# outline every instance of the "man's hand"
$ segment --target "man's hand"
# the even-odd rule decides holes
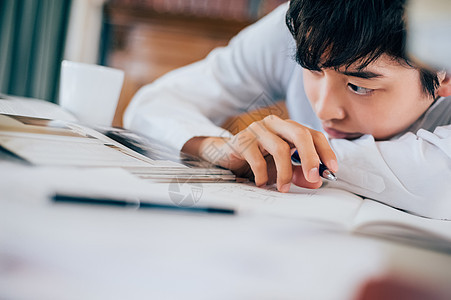
[[[318,188],[323,184],[318,171],[320,160],[334,173],[338,168],[337,160],[326,138],[322,133],[299,124],[291,120],[283,120],[276,116],[270,115],[260,121],[255,122],[231,138],[205,137],[197,137],[190,140],[183,147],[182,151],[199,156],[208,161],[231,170],[238,176],[253,178],[258,187],[276,181],[278,190],[282,192],[288,192],[291,182],[299,186],[307,188]],[[294,167],[291,163],[291,155],[294,147],[298,150],[302,163],[302,167]]]

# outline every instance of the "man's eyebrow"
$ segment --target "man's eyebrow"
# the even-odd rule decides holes
[[[369,71],[365,71],[361,70],[363,71],[337,71],[340,73],[347,76],[357,77],[359,78],[368,79],[384,77],[384,75],[377,73]]]

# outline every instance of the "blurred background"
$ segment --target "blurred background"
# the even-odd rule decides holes
[[[230,39],[244,27],[254,22],[282,3],[287,0],[64,0],[0,0],[0,93],[43,99],[57,103],[60,66],[63,59],[80,62],[100,64],[125,70],[125,80],[113,125],[122,126],[122,114],[134,94],[139,88],[171,70],[204,58],[214,47],[226,45]]]

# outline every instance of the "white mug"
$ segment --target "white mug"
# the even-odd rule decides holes
[[[59,103],[61,107],[74,114],[81,122],[94,125],[111,126],[114,117],[124,78],[124,71],[108,67],[98,65],[75,62],[64,60],[61,67],[61,73],[59,95]]]

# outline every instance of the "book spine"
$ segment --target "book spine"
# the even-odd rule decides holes
[[[244,21],[256,19],[276,7],[286,0],[111,0],[111,3],[117,4],[123,6],[131,6],[136,8],[149,9],[161,13],[168,13],[180,15],[188,15],[202,17],[236,20]]]
[[[253,20],[258,18],[259,14],[259,10],[261,2],[261,0],[249,0],[248,3],[248,18],[252,19]]]
[[[152,3],[152,8],[157,12],[163,12],[164,10],[164,6],[165,0],[153,0]]]

